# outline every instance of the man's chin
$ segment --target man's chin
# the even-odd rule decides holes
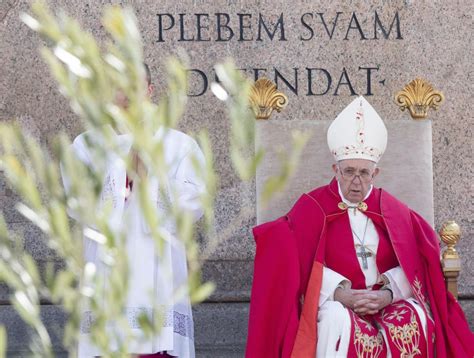
[[[347,199],[351,202],[354,203],[359,203],[363,199],[361,195],[362,194],[356,193],[352,194],[351,193]]]

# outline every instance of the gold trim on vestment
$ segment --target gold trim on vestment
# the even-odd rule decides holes
[[[363,212],[367,211],[368,207],[368,205],[364,202],[360,202],[355,206],[350,206],[344,202],[342,201],[338,203],[338,208],[341,210],[346,210],[350,208],[358,209],[359,211]]]
[[[383,312],[382,315],[382,320],[388,329],[387,333],[393,343],[400,353],[401,357],[413,357],[422,353],[419,346],[420,342],[420,338],[423,333],[421,331],[417,320],[415,310],[407,303],[403,301],[393,304],[398,308],[394,311],[389,313]],[[409,323],[402,325],[397,325],[397,321],[399,322],[407,317],[409,314]]]
[[[384,349],[384,341],[382,332],[380,331],[369,322],[364,320],[355,314],[354,315],[354,344],[356,353],[358,358],[378,358]],[[359,324],[359,320],[364,323],[369,330],[373,330],[373,329],[378,331],[376,336],[370,335],[366,333],[362,333]]]

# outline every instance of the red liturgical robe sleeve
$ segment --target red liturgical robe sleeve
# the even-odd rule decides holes
[[[254,274],[251,298],[248,335],[246,353],[246,358],[275,357],[286,357],[290,355],[298,326],[299,306],[298,296],[300,271],[297,246],[291,229],[286,217],[254,228],[254,235],[257,246],[254,269]]]
[[[246,354],[246,358],[264,358],[290,357],[298,328],[302,305],[300,299],[305,293],[313,266],[315,251],[321,235],[321,231],[324,226],[324,214],[318,203],[312,198],[307,195],[303,195],[286,216],[274,221],[256,227],[253,231],[257,247],[256,251],[250,309],[248,334]]]

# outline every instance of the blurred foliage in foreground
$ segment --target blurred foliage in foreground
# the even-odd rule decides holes
[[[30,348],[36,356],[53,357],[51,339],[40,318],[40,299],[62,306],[68,315],[63,344],[72,356],[75,352],[81,317],[81,307],[89,306],[96,318],[91,331],[94,343],[103,350],[103,357],[127,354],[127,339],[122,340],[117,351],[113,352],[108,348],[112,339],[105,328],[110,319],[117,322],[130,337],[130,330],[123,311],[128,285],[128,263],[123,234],[109,224],[110,207],[100,204],[107,155],[113,153],[121,157],[135,181],[140,183],[140,203],[157,247],[165,240],[160,229],[161,216],[154,210],[148,195],[148,180],[135,172],[129,157],[120,153],[113,139],[117,132],[130,133],[133,139],[132,146],[152,175],[164,180],[167,170],[163,157],[164,145],[153,137],[160,126],[175,128],[183,113],[186,103],[186,66],[175,58],[167,62],[167,94],[156,106],[148,99],[144,82],[142,42],[133,10],[110,6],[104,11],[103,24],[111,38],[102,51],[94,38],[80,27],[77,21],[62,13],[55,17],[43,3],[33,3],[31,15],[22,14],[22,20],[45,39],[48,46],[41,49],[41,54],[49,66],[62,94],[68,99],[73,110],[82,121],[84,128],[103,138],[102,145],[93,147],[95,160],[93,167],[87,167],[70,152],[70,139],[63,133],[58,135],[54,143],[52,155],[33,138],[24,133],[14,124],[0,124],[0,166],[9,184],[22,197],[16,209],[44,233],[49,247],[65,262],[60,271],[48,265],[44,274],[40,274],[36,261],[22,249],[23,238],[13,235],[0,215],[0,277],[12,290],[11,302],[21,317],[35,332]],[[231,160],[241,180],[251,180],[265,153],[259,150],[254,154],[255,132],[254,118],[247,101],[251,84],[229,62],[215,66],[221,83],[214,84],[228,108],[230,120]],[[167,215],[173,215],[177,225],[178,238],[185,244],[189,265],[189,281],[187,289],[193,303],[201,302],[210,295],[214,287],[212,283],[201,283],[200,264],[223,238],[214,231],[214,202],[218,187],[218,176],[213,166],[213,153],[207,132],[203,129],[196,137],[206,157],[207,166],[199,172],[208,189],[202,195],[207,250],[200,254],[194,237],[195,228],[190,217],[172,204]],[[281,189],[293,171],[307,137],[296,132],[292,153],[282,162],[281,173],[268,181],[265,191],[266,202],[276,190]],[[110,268],[108,289],[104,291],[93,264],[84,262],[83,255],[83,237],[97,241],[103,251],[103,264]],[[150,321],[144,315],[139,322],[149,334],[159,331],[161,319]],[[125,110],[114,103],[117,91],[121,91],[129,98],[129,105]],[[71,188],[65,192],[60,177],[59,162],[67,178],[71,178]],[[0,327],[0,357],[6,350],[6,335],[4,327]],[[68,213],[74,213],[75,221],[69,220]]]

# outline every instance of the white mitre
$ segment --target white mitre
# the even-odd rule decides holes
[[[327,138],[329,149],[334,156],[336,161],[348,159],[366,159],[377,163],[385,151],[387,143],[387,130],[381,118],[374,109],[364,97],[360,96],[354,100],[337,116],[328,129]]]

